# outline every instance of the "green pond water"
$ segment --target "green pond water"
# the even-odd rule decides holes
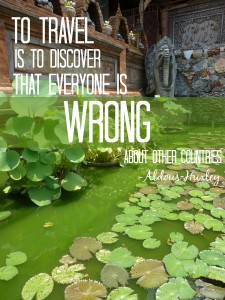
[[[0,300],[21,300],[21,291],[23,286],[28,279],[36,274],[45,272],[50,274],[53,268],[59,265],[59,259],[68,252],[69,247],[75,238],[81,236],[89,236],[96,237],[100,232],[110,231],[112,225],[116,223],[115,216],[123,211],[115,205],[128,199],[129,195],[138,190],[135,185],[140,182],[140,176],[144,176],[150,167],[155,169],[156,166],[142,165],[136,166],[132,165],[124,168],[96,169],[85,169],[81,171],[89,183],[89,187],[84,191],[76,193],[64,193],[62,199],[49,206],[42,208],[35,207],[26,198],[15,196],[6,198],[1,194],[0,210],[12,210],[12,217],[0,223],[0,266],[4,266],[6,255],[15,251],[24,251],[28,257],[28,261],[22,265],[18,266],[19,274],[9,282],[0,281]],[[170,231],[179,231],[185,235],[185,240],[198,246],[200,250],[208,248],[210,242],[218,235],[210,231],[203,235],[194,236],[183,229],[183,222],[166,220],[152,225],[154,237],[161,240],[162,246],[155,250],[147,250],[143,248],[141,241],[133,240],[126,236],[121,236],[118,242],[105,248],[112,249],[124,245],[136,256],[160,259],[171,250],[167,243]],[[183,134],[162,136],[161,149],[175,148],[194,141],[203,133],[208,134],[209,138],[205,143],[216,148],[214,137],[225,133],[223,127],[218,127],[213,135],[210,134],[210,127],[191,127]],[[90,279],[100,280],[100,270],[104,266],[94,258],[85,264],[87,268],[84,272],[90,275]],[[63,300],[65,286],[55,284],[53,292],[47,299],[52,300]],[[140,300],[145,300],[148,292],[136,287],[135,282],[131,280],[131,287],[135,288]],[[47,222],[52,222],[54,226],[47,228],[42,226]],[[217,169],[221,175],[224,170],[222,166]],[[5,181],[2,176],[1,184]]]

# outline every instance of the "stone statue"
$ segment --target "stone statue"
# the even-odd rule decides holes
[[[163,97],[174,97],[174,92],[175,82],[177,70],[177,66],[174,53],[174,47],[171,41],[168,37],[164,37],[163,39],[159,41],[157,45],[153,45],[149,50],[146,56],[145,63],[146,73],[148,84],[147,90],[146,92],[148,95],[153,93],[155,90],[155,93]]]

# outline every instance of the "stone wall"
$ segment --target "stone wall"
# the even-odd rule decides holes
[[[175,52],[178,69],[176,81],[175,96],[225,96],[225,44],[223,45],[219,45],[215,47],[208,47],[203,49],[189,50],[176,50]]]

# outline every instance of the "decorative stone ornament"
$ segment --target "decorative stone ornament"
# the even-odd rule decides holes
[[[108,36],[110,36],[112,32],[112,27],[109,23],[109,21],[105,21],[103,27],[103,32],[102,30],[103,34],[104,34]]]
[[[72,1],[66,1],[65,6],[65,11],[66,15],[70,18],[68,19],[73,19],[71,18],[76,16],[75,4],[76,5],[73,1]]]

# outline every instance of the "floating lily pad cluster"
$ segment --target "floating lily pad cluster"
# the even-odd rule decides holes
[[[56,150],[48,149],[50,150],[30,149],[26,148],[21,152],[13,150],[8,150],[0,153],[0,171],[9,173],[9,178],[7,182],[7,186],[4,190],[5,193],[15,192],[22,193],[27,193],[32,202],[39,206],[49,205],[52,201],[60,198],[62,189],[69,191],[77,191],[87,186],[87,182],[77,173],[73,172],[73,168],[84,159],[84,154],[81,148],[67,148],[63,150]]]
[[[25,263],[27,260],[27,256],[25,253],[21,252],[13,252],[9,254],[8,253],[6,260],[6,265],[0,268],[0,280],[8,281],[9,280],[13,279],[19,272],[18,268],[15,266]]]

